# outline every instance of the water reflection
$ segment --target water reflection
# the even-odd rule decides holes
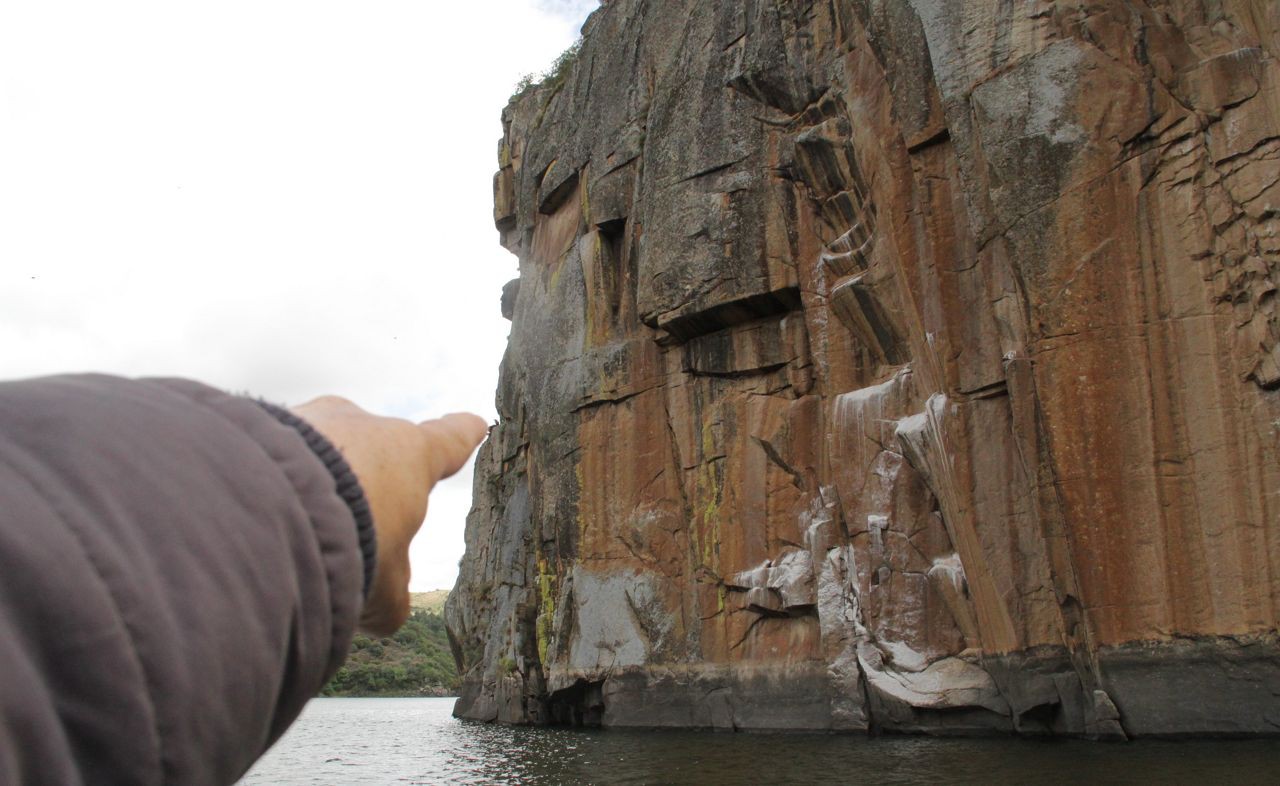
[[[648,784],[713,786],[747,784],[912,784],[999,783],[1071,784],[1182,783],[1275,783],[1280,775],[1280,741],[1156,741],[1122,744],[995,738],[981,739],[701,733],[668,731],[643,732],[516,728],[463,722],[450,718],[450,699],[326,699],[313,701],[293,729],[241,783],[246,784],[490,784],[626,786]]]

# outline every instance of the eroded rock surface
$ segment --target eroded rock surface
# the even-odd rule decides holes
[[[461,575],[446,612],[465,683],[458,715],[506,722],[698,727],[1049,733],[1101,736],[1280,732],[1280,309],[1280,4],[1267,0],[903,1],[611,0],[588,20],[576,63],[507,106],[495,185],[495,220],[521,271],[501,296],[513,326],[498,393],[501,421],[480,453]]]

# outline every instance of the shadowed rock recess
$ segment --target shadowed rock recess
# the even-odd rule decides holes
[[[507,106],[494,186],[496,224],[521,273],[501,294],[513,327],[497,396],[501,419],[478,458],[465,557],[446,615],[465,686],[455,712],[462,717],[530,724],[1122,736],[1280,733],[1280,308],[1280,4],[1267,0],[983,0],[609,1],[587,21],[576,60]]]

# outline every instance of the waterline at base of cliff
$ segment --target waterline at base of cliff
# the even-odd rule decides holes
[[[1280,747],[1269,741],[1143,741],[1122,745],[1102,745],[1070,740],[1039,741],[1004,738],[967,739],[888,736],[725,734],[683,731],[641,732],[518,727],[460,721],[450,717],[450,699],[318,699],[309,704],[298,721],[241,782],[245,786],[299,786],[321,782],[333,786],[373,783],[464,783],[473,786],[643,786],[739,786],[746,783],[772,784],[799,783],[827,786],[867,783],[888,786],[946,783],[1033,783],[1055,786],[1082,783],[1193,783],[1270,784],[1280,767]]]

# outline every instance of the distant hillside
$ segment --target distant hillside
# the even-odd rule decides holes
[[[439,613],[425,610],[419,603],[434,603],[434,608],[440,609],[447,591],[415,594],[411,616],[404,626],[391,637],[373,638],[360,634],[356,636],[346,663],[322,691],[322,695],[347,697],[436,696],[456,695],[459,684],[459,678],[447,639],[443,619]]]
[[[438,614],[442,613],[443,607],[449,593],[447,589],[436,589],[428,592],[410,593],[410,605],[413,610],[420,610]]]

